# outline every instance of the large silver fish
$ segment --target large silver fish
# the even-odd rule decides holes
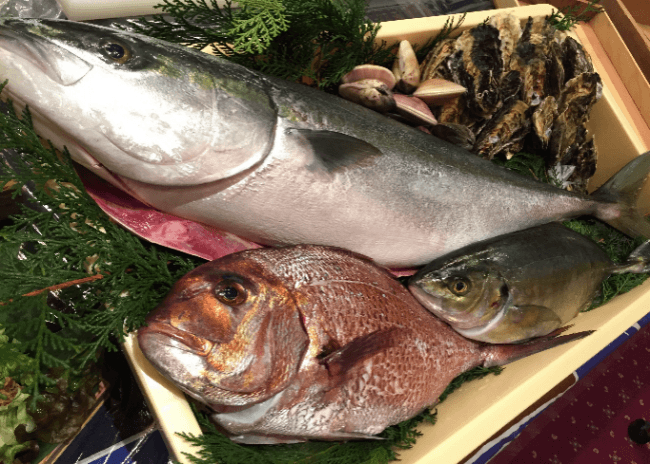
[[[554,338],[557,333],[528,345],[486,345],[463,338],[421,306],[391,274],[368,259],[345,250],[315,246],[295,246],[242,251],[199,266],[177,282],[165,300],[147,318],[147,326],[138,330],[138,342],[144,354],[159,371],[192,397],[214,409],[213,419],[237,441],[247,443],[283,443],[312,439],[343,440],[374,437],[388,426],[408,419],[434,403],[452,379],[472,367],[500,365],[589,334],[584,332]]]
[[[612,274],[631,273],[644,273],[650,270],[650,242],[646,242],[635,250],[625,262],[617,264],[592,240],[559,224],[554,223],[516,232],[468,246],[432,261],[409,280],[409,287],[414,296],[428,309],[465,337],[489,343],[513,343],[545,335],[566,324],[582,310],[587,309],[600,292],[602,282]]]
[[[650,235],[650,227],[639,218],[633,205],[637,190],[650,168],[650,154],[640,157],[594,196],[581,196],[530,180],[472,156],[465,151],[335,96],[289,82],[274,79],[201,52],[141,36],[92,25],[61,21],[4,19],[0,23],[0,78],[9,80],[5,91],[15,102],[29,105],[37,130],[59,147],[67,146],[75,160],[146,203],[168,213],[212,225],[266,245],[309,243],[339,246],[361,253],[389,266],[418,266],[469,243],[564,218],[590,213],[632,235]]]

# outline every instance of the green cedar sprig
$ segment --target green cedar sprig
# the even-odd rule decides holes
[[[220,8],[215,0],[165,0],[158,6],[164,14],[138,20],[132,25],[137,32],[173,42],[202,48],[212,46],[214,54],[270,75],[315,86],[332,92],[338,84],[342,76],[359,63],[385,63],[391,55],[391,50],[384,46],[375,46],[375,39],[380,26],[367,19],[365,15],[366,4],[364,0],[245,0],[238,2],[241,8],[235,8],[229,0]],[[274,21],[269,21],[265,14],[274,14]]]
[[[593,15],[604,11],[603,7],[599,5],[601,0],[589,0],[588,4],[581,9],[581,6],[576,4],[567,6],[557,11],[555,11],[546,19],[559,30],[567,31],[573,28],[577,23],[589,21]]]
[[[81,372],[103,349],[116,350],[116,343],[124,339],[126,333],[142,326],[147,313],[161,301],[176,280],[199,264],[200,260],[145,242],[109,220],[86,192],[74,169],[67,153],[60,154],[42,144],[34,130],[29,112],[25,110],[20,118],[10,105],[10,111],[0,114],[0,149],[14,149],[21,153],[22,163],[18,168],[8,164],[0,165],[0,186],[10,187],[15,197],[20,194],[24,185],[29,185],[38,203],[52,206],[52,211],[23,207],[21,214],[12,217],[13,224],[0,229],[0,327],[13,342],[11,346],[16,354],[29,356],[33,361],[23,364],[22,375],[32,374],[35,378],[27,386],[33,405],[38,401],[41,389],[53,383],[46,373],[52,369],[63,369],[66,374]],[[55,295],[62,300],[74,302],[72,308],[59,308],[47,303]]]

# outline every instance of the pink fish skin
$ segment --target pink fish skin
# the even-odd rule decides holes
[[[389,272],[365,257],[337,248],[303,245],[284,248],[267,248],[244,251],[201,265],[178,281],[162,304],[148,316],[147,325],[138,332],[139,346],[154,366],[189,395],[214,409],[213,419],[230,434],[233,440],[245,443],[287,443],[313,439],[338,440],[372,438],[389,426],[410,418],[434,403],[455,376],[478,365],[499,365],[586,335],[582,333],[555,338],[555,334],[527,345],[486,345],[463,338],[421,306]]]

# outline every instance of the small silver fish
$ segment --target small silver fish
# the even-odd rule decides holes
[[[569,322],[582,310],[588,308],[599,292],[603,281],[612,274],[649,272],[650,242],[646,242],[634,251],[625,263],[614,264],[600,247],[590,239],[559,224],[553,223],[506,235],[469,246],[431,262],[409,280],[409,290],[430,311],[448,323],[459,333],[468,338],[489,343],[513,343],[548,334]]]
[[[177,282],[163,303],[147,317],[147,326],[139,330],[138,341],[145,356],[162,373],[192,397],[214,409],[213,420],[226,430],[234,441],[246,443],[288,443],[313,439],[336,440],[372,438],[387,427],[412,417],[434,403],[455,376],[476,366],[502,365],[528,355],[588,335],[583,332],[523,345],[488,346],[463,338],[421,306],[402,284],[368,258],[340,249],[313,245],[250,250],[229,255],[198,267]]]

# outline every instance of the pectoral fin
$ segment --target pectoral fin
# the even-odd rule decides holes
[[[539,305],[520,305],[510,307],[506,315],[507,323],[513,326],[519,327],[522,333],[526,335],[524,339],[528,339],[548,334],[559,327],[562,322],[556,313],[550,308]]]
[[[341,383],[346,377],[346,373],[373,356],[388,349],[397,344],[398,339],[405,330],[397,327],[393,327],[385,330],[379,330],[356,338],[344,346],[328,355],[321,360],[321,363],[325,365],[334,381],[334,386]]]
[[[314,156],[314,161],[306,167],[312,171],[323,170],[329,172],[334,172],[352,166],[364,166],[371,165],[375,157],[383,155],[381,151],[373,145],[360,139],[337,132],[302,129],[290,129],[287,133],[287,137],[301,137],[301,142],[309,145]]]

